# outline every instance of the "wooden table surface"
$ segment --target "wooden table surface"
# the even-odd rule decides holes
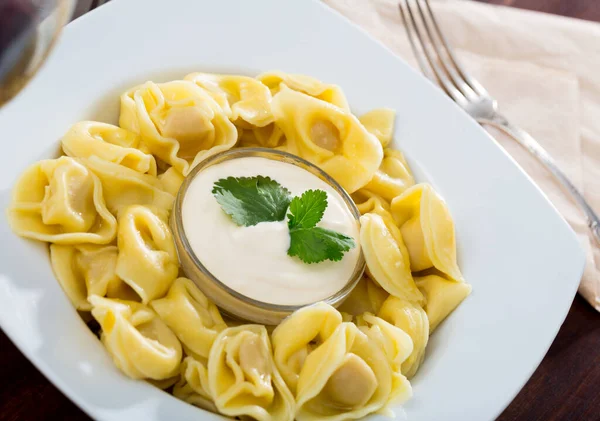
[[[522,420],[559,421],[600,420],[600,314],[591,308],[581,297],[577,296],[561,329],[544,359],[529,381],[515,399],[499,418],[500,421]],[[33,420],[84,420],[88,418],[44,377],[20,352],[0,330],[0,421]],[[600,0],[478,0],[485,3],[498,4],[557,14],[600,22]],[[85,0],[94,5],[98,0]]]

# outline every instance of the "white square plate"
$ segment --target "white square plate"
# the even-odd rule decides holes
[[[445,96],[393,54],[331,10],[316,1],[239,0],[205,1],[193,0],[115,0],[68,25],[58,46],[38,76],[17,99],[0,110],[0,129],[4,153],[0,157],[1,202],[7,207],[13,182],[27,165],[56,153],[59,139],[71,124],[86,118],[116,123],[120,92],[147,80],[164,81],[194,71],[236,72],[252,75],[273,69],[310,75],[342,86],[356,114],[384,105],[397,110],[395,145],[405,151],[419,174],[432,182],[447,202],[456,222],[460,264],[467,281],[473,284],[473,294],[444,322],[431,338],[425,362],[414,380],[414,398],[397,412],[411,421],[444,420],[493,420],[521,388],[542,359],[566,315],[582,273],[584,258],[574,234],[539,190],[487,134]],[[93,418],[109,420],[212,420],[221,418],[190,406],[143,382],[130,380],[117,371],[106,352],[75,312],[52,275],[46,248],[14,236],[3,217],[0,227],[0,326],[26,356],[55,384]]]

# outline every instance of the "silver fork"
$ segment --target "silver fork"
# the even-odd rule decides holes
[[[579,191],[559,168],[554,160],[543,147],[529,134],[511,123],[498,112],[497,101],[489,94],[479,82],[469,75],[459,62],[441,30],[431,8],[428,0],[400,0],[399,8],[412,49],[423,72],[428,78],[436,83],[460,106],[480,124],[493,126],[510,136],[537,158],[554,176],[557,181],[563,186],[586,216],[587,223],[596,241],[600,246],[600,219]]]

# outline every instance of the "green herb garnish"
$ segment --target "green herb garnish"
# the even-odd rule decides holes
[[[305,263],[317,263],[327,260],[338,261],[342,259],[344,253],[356,246],[352,238],[341,233],[316,226],[323,216],[328,204],[326,191],[320,190],[309,190],[292,199],[289,191],[277,182],[268,177],[257,176],[253,177],[230,177],[218,180],[214,185],[212,192],[225,213],[229,215],[238,226],[251,226],[263,222],[283,221],[289,207],[288,220],[288,226],[290,234],[290,246],[288,250],[288,255],[297,257]]]
[[[344,253],[355,246],[354,239],[338,232],[315,226],[322,218],[327,205],[327,194],[321,190],[308,190],[299,197],[294,197],[290,205],[288,216],[288,225],[290,232],[290,246],[288,250],[288,255],[297,257],[305,263],[317,263],[327,260],[338,261],[342,259]]]
[[[322,190],[308,190],[301,195],[293,198],[289,206],[288,221],[288,225],[290,229],[301,228],[310,228],[315,227],[317,223],[321,220],[328,205],[326,192]]]
[[[256,176],[254,177],[230,177],[218,180],[214,185],[212,192],[224,212],[230,216],[238,226],[252,226],[262,222],[283,221],[291,200],[291,193],[277,182],[268,177]]]

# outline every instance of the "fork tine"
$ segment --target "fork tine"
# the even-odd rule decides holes
[[[485,88],[475,79],[471,77],[458,60],[455,55],[440,27],[431,7],[429,0],[425,0],[425,3],[428,14],[435,32],[449,59],[458,72],[458,73],[474,92],[482,96],[489,97],[489,94]],[[419,8],[422,14],[423,12],[419,2]]]
[[[451,58],[449,59],[447,54],[448,48],[442,48],[447,46],[439,42],[439,38],[436,37],[435,30],[430,22],[433,15],[430,7],[424,10],[421,0],[416,0],[416,7],[420,15],[426,32],[431,45],[437,56],[438,61],[445,72],[450,78],[456,87],[465,97],[471,101],[477,100],[477,95],[476,93],[457,71]],[[425,2],[429,7],[429,2],[425,0]]]
[[[430,76],[430,79],[437,82],[455,102],[464,107],[468,102],[466,98],[456,87],[451,80],[449,80],[444,70],[441,69],[435,59],[435,53],[431,52],[430,48],[424,40],[424,36],[410,5],[410,0],[402,0],[398,5],[404,21],[406,31],[414,53],[418,60],[421,67],[425,67],[425,61],[423,57],[427,60],[429,67],[435,76],[435,80]],[[422,49],[416,48],[416,40]],[[407,13],[403,10],[405,6]]]
[[[403,9],[402,0],[398,5],[399,9],[407,34],[409,42],[413,51],[413,53],[417,60],[422,72],[432,81],[437,84],[437,78],[430,67],[427,65],[424,54],[419,50],[415,42],[415,41],[408,18]]]

